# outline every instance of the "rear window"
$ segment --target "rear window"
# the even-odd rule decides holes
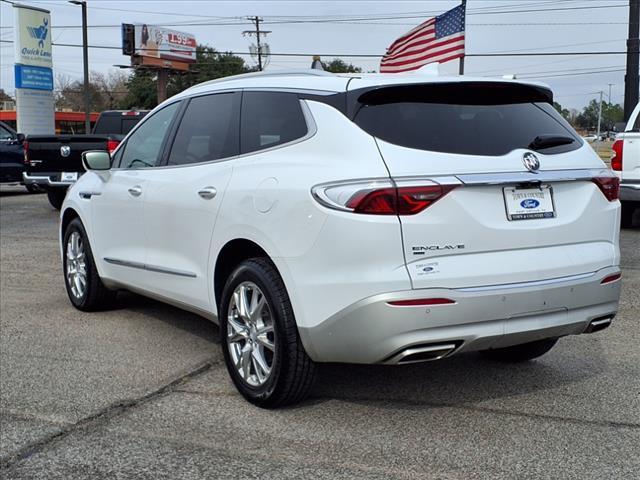
[[[567,140],[561,145],[535,146],[536,150],[549,154],[567,152],[578,148],[583,142],[552,106],[550,92],[534,87],[508,84],[456,83],[381,88],[364,92],[359,96],[354,118],[355,123],[368,133],[387,142],[414,149],[459,154],[494,156],[503,155],[517,148],[534,148],[532,144],[538,137],[563,137]]]

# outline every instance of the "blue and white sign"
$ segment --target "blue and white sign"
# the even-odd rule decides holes
[[[51,68],[45,67],[28,66],[16,64],[14,67],[15,73],[15,88],[22,88],[39,90],[52,91],[54,83],[53,80],[53,73]]]

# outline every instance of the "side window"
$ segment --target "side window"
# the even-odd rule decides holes
[[[136,130],[127,140],[122,156],[118,167],[127,169],[134,168],[146,168],[155,166],[160,156],[164,138],[171,124],[171,122],[178,108],[180,102],[176,102],[155,113]]]
[[[637,115],[633,126],[633,130],[637,132],[640,131],[640,110]]]
[[[244,92],[242,101],[241,138],[241,153],[253,152],[293,141],[306,135],[308,130],[298,96],[292,93],[268,92]]]
[[[172,146],[167,165],[182,165],[209,161],[236,156],[239,152],[239,134],[238,130],[239,118],[239,94],[233,93],[221,93],[192,98],[183,115]]]
[[[8,141],[13,140],[14,137],[12,133],[4,127],[0,126],[0,141]]]

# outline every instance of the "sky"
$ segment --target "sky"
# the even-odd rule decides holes
[[[263,18],[262,29],[271,31],[266,40],[273,54],[267,70],[309,68],[312,55],[319,54],[325,62],[337,56],[366,70],[379,69],[380,58],[394,39],[428,18],[444,12],[461,2],[447,0],[387,1],[313,1],[111,0],[88,0],[89,45],[121,46],[120,23],[141,23],[154,24],[194,34],[198,42],[210,45],[220,51],[247,52],[253,39],[243,36],[242,32],[253,28],[247,17],[257,15]],[[580,109],[603,91],[606,102],[611,87],[611,102],[623,104],[625,54],[585,55],[586,52],[625,52],[628,29],[628,0],[467,0],[466,54],[511,53],[575,52],[582,55],[550,56],[466,57],[464,74],[476,76],[501,76],[507,74],[547,83],[554,91],[556,100],[566,107]],[[51,10],[53,43],[81,44],[81,8],[62,0],[25,1],[19,2]],[[0,7],[0,86],[12,95],[14,90],[13,61],[13,6],[3,1]],[[53,46],[53,75],[62,74],[73,79],[82,79],[82,48]],[[130,61],[117,49],[93,49],[89,51],[90,70],[106,72]],[[457,74],[459,61],[455,60],[439,66],[442,74]],[[304,56],[280,56],[279,53],[300,53]],[[256,64],[249,55],[242,55],[250,65]],[[352,55],[377,55],[373,57],[360,57]]]

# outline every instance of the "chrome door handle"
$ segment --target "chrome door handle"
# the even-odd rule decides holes
[[[135,197],[136,197],[140,196],[142,192],[142,188],[139,186],[137,185],[128,189],[129,194]]]
[[[198,191],[198,195],[204,199],[212,199],[216,196],[217,192],[215,188],[211,186],[207,186]]]

